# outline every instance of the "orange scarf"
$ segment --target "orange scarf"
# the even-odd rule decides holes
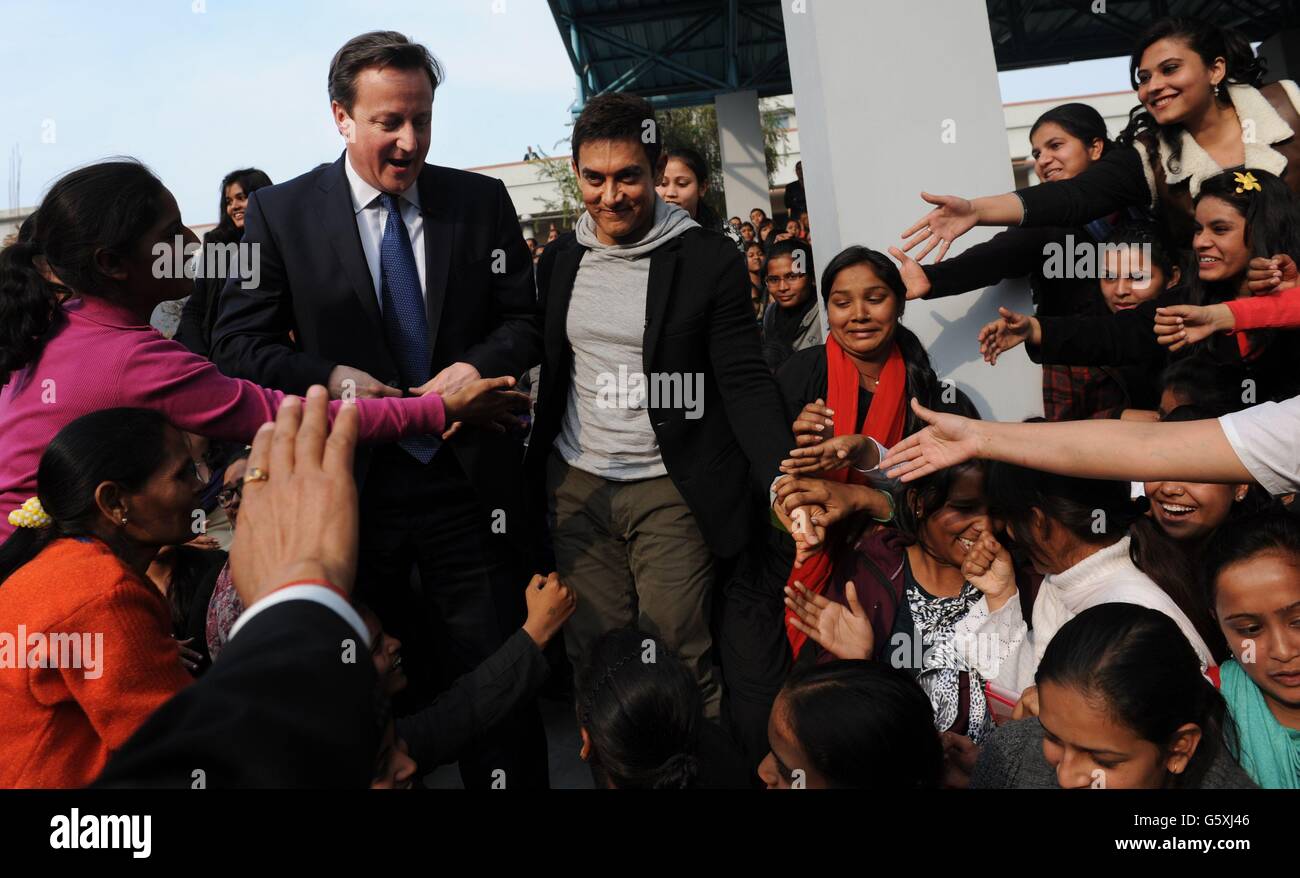
[[[879,379],[863,425],[863,434],[874,438],[888,449],[903,438],[906,410],[906,368],[897,344],[893,344]],[[832,337],[828,335],[825,346],[828,374],[827,405],[834,413],[834,430],[836,436],[852,434],[858,421],[858,395],[860,375],[852,359]],[[829,533],[818,551],[801,565],[795,563],[786,584],[793,589],[796,579],[813,594],[821,594],[829,581],[833,568],[833,561],[824,548],[830,543]],[[791,644],[793,655],[797,657],[807,637],[790,623],[794,613],[787,608],[786,617],[787,636]],[[841,482],[852,481],[861,485],[865,480],[851,466],[821,475],[826,479]]]

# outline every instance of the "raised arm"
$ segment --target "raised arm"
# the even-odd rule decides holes
[[[1254,479],[1217,420],[1168,423],[1113,420],[1094,420],[1051,423],[1005,423],[978,421],[928,410],[914,400],[913,409],[930,425],[897,444],[881,464],[888,474],[905,482],[975,458],[1001,461],[1040,470],[1077,477],[1137,481],[1178,480],[1215,483],[1245,482]]]
[[[942,260],[953,240],[977,225],[1015,225],[1029,227],[1058,226],[1080,226],[1129,206],[1149,206],[1152,198],[1140,155],[1134,147],[1114,147],[1082,173],[1068,180],[1043,183],[1008,193],[969,200],[955,196],[922,194],[923,200],[935,205],[934,209],[902,233],[906,252],[919,244],[925,244],[915,258],[919,261],[936,247],[940,247],[937,259]]]
[[[249,442],[260,426],[273,419],[285,394],[245,380],[226,377],[212,363],[192,353],[179,344],[155,334],[135,345],[123,361],[116,383],[118,404],[158,409],[179,429],[222,440]],[[329,403],[330,423],[343,405],[356,404],[359,417],[360,437],[363,442],[388,442],[411,436],[439,434],[453,418],[473,422],[495,422],[504,412],[527,406],[527,396],[506,389],[515,381],[509,376],[472,382],[464,388],[445,397],[432,392],[420,397],[357,399],[352,403],[336,400]]]

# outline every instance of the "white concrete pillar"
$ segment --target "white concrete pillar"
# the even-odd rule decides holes
[[[770,215],[771,211],[763,138],[757,92],[753,91],[740,91],[716,95],[715,104],[718,125],[727,216],[739,216],[747,220],[751,210],[757,207]]]
[[[861,244],[883,252],[900,242],[899,234],[928,210],[920,191],[971,197],[1006,191],[1014,187],[1003,113],[985,4],[963,0],[874,0],[870,3],[829,3],[816,0],[782,0],[815,258],[819,270],[846,245]],[[980,327],[995,317],[998,303],[1023,312],[1032,309],[1027,283],[1018,281],[931,303],[921,300],[908,303],[904,321],[924,342],[940,378],[952,380],[973,399],[984,417],[1010,421],[1041,414],[1041,370],[1018,349],[1000,358],[995,368],[982,363],[976,339]],[[949,257],[999,231],[976,228],[955,242]]]

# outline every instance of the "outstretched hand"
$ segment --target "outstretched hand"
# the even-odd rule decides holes
[[[909,252],[920,243],[925,245],[915,258],[920,263],[935,247],[940,248],[935,260],[941,262],[954,240],[975,226],[978,218],[976,210],[971,202],[958,196],[936,195],[922,192],[921,196],[924,201],[937,206],[900,235],[905,241],[902,251]]]
[[[845,587],[847,606],[813,593],[796,580],[794,590],[786,586],[784,603],[792,611],[791,624],[836,657],[842,659],[869,659],[874,651],[874,633],[870,620],[858,600],[855,585],[849,581]]]
[[[959,415],[930,411],[913,398],[911,403],[913,411],[929,425],[897,443],[879,466],[887,476],[909,482],[941,469],[957,465],[975,458],[979,450],[976,421]]]
[[[1208,306],[1176,305],[1157,308],[1154,329],[1158,343],[1169,347],[1171,352],[1202,341],[1217,332],[1230,331],[1235,327],[1235,319],[1227,305],[1221,303]]]
[[[1000,317],[984,326],[978,336],[981,354],[987,363],[995,365],[999,355],[1033,338],[1034,317],[1013,311],[1005,307],[999,307]]]
[[[899,264],[899,271],[905,286],[907,300],[923,298],[931,291],[932,285],[922,266],[914,259],[897,247],[889,247],[888,252]]]

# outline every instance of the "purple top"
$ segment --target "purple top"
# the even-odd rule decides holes
[[[36,474],[41,454],[59,430],[80,416],[110,407],[139,407],[160,411],[176,428],[218,440],[250,442],[259,426],[272,418],[285,394],[245,380],[226,377],[212,363],[163,336],[122,307],[97,297],[69,301],[62,306],[63,316],[37,359],[12,375],[0,393],[0,543],[15,530],[8,522],[8,513],[36,493]],[[444,430],[445,416],[442,397],[432,393],[422,397],[357,399],[361,441],[387,442],[414,435],[437,434]],[[330,402],[330,420],[345,402]]]

